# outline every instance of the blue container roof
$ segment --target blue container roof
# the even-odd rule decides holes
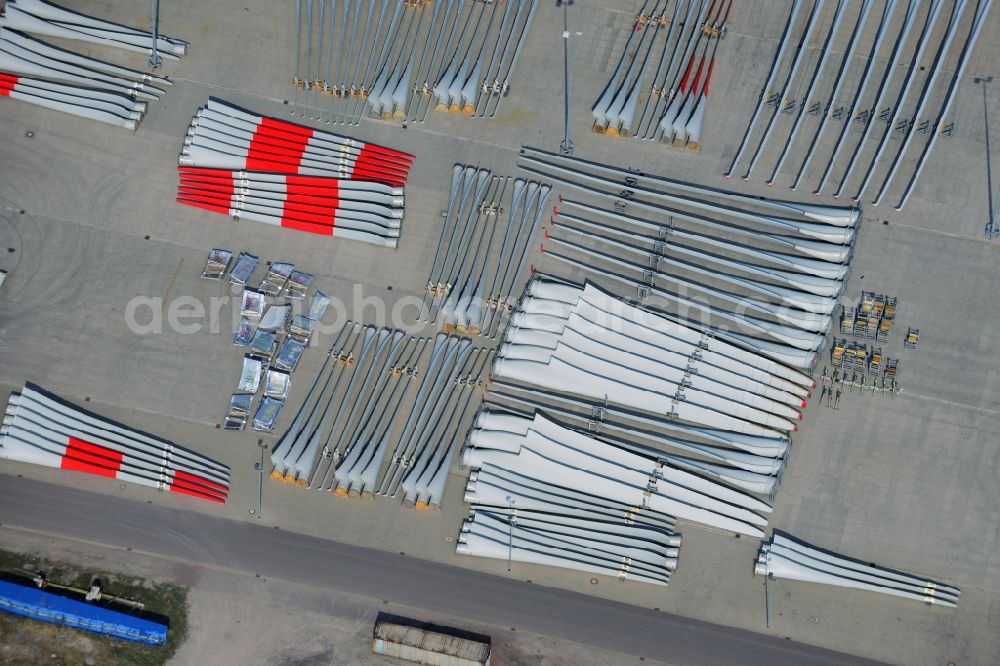
[[[16,584],[0,580],[0,609],[44,621],[57,623],[140,642],[162,646],[166,641],[168,626],[150,620],[50,593],[40,589]]]

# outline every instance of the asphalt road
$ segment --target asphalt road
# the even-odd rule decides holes
[[[685,665],[770,665],[871,664],[875,662],[814,647],[553,588],[545,587],[409,557],[201,514],[156,506],[3,474],[0,478],[0,523],[125,548],[130,548],[194,564],[225,568],[424,609],[454,617],[499,626],[512,627],[623,653]]]

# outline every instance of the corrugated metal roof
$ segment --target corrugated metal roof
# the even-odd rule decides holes
[[[426,629],[381,620],[376,623],[374,631],[374,637],[383,640],[421,648],[428,651],[453,656],[472,661],[484,662],[490,655],[490,643],[450,635]]]

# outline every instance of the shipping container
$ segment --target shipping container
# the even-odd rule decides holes
[[[395,657],[414,663],[432,666],[489,666],[491,649],[489,636],[382,613],[377,618],[373,634],[372,653]]]

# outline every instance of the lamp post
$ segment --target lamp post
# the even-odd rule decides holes
[[[1000,192],[998,192],[996,206],[992,200],[992,176],[989,131],[988,105],[987,98],[987,83],[992,82],[993,76],[986,77],[974,77],[974,83],[982,85],[985,132],[986,165],[988,220],[985,229],[987,237],[993,239],[1000,237]]]
[[[259,520],[262,516],[262,493],[264,473],[265,455],[268,445],[261,439],[258,440],[258,445],[261,451],[261,458],[260,462],[255,464],[257,470],[259,475],[258,490],[258,504],[256,514]]]
[[[556,7],[562,7],[564,11],[564,29],[563,33],[564,47],[564,138],[560,145],[560,153],[571,156],[574,147],[570,137],[571,80],[569,45],[570,33],[568,29],[568,6],[572,5],[574,0],[556,0]]]
[[[158,16],[159,0],[151,0],[152,36],[152,43],[151,54],[149,62],[151,69],[155,70],[161,66],[162,60],[158,52],[157,44],[158,38]]]
[[[511,572],[513,537],[513,528],[516,521],[516,515],[514,509],[515,500],[511,496],[507,496],[506,499],[509,505],[508,523],[509,527],[508,556],[507,568],[509,573]]]

